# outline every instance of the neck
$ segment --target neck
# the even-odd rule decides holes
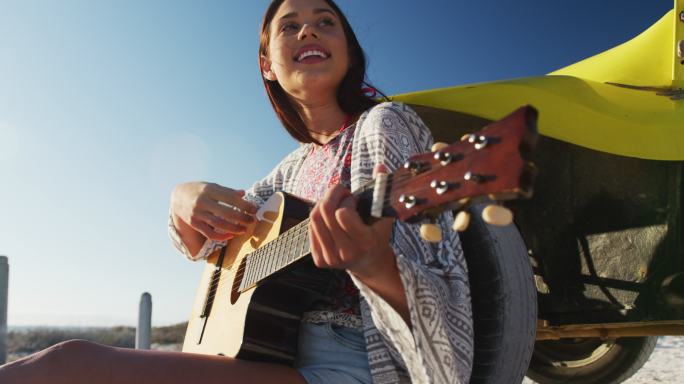
[[[309,102],[297,100],[298,111],[311,136],[319,142],[325,144],[336,136],[336,132],[340,129],[346,118],[346,114],[342,110],[334,97],[333,98],[322,102]]]

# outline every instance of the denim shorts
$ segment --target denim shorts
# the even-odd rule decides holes
[[[363,332],[352,328],[341,327],[328,323],[318,324],[302,322],[300,327],[298,353],[294,366],[305,379],[308,384],[351,383],[372,383]]]

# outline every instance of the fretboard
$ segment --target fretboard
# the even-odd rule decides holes
[[[242,291],[254,285],[263,279],[275,273],[294,262],[310,254],[308,230],[309,219],[306,219],[291,228],[272,241],[257,249],[246,257],[245,270],[239,289]]]
[[[310,251],[308,231],[309,218],[307,218],[294,226],[273,240],[246,256],[244,273],[239,290],[243,291],[249,288],[285,267],[309,255]],[[373,194],[374,181],[372,180],[352,193],[357,197],[357,210],[364,220],[369,217]],[[392,184],[392,175],[388,176],[387,186]],[[392,209],[388,205],[384,212]]]

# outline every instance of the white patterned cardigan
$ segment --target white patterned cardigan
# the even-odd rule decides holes
[[[450,229],[453,219],[451,213],[444,213],[437,221],[444,235],[443,241],[435,244],[427,243],[419,237],[419,224],[408,224],[396,221],[392,232],[391,245],[397,257],[398,268],[405,289],[410,313],[411,329],[403,320],[398,313],[377,294],[352,276],[354,283],[360,291],[360,308],[373,382],[377,384],[404,383],[469,383],[473,356],[473,330],[470,294],[466,264],[457,234]],[[402,165],[410,155],[429,151],[433,141],[430,131],[411,108],[403,104],[386,102],[375,106],[360,116],[353,134],[351,169],[351,191],[356,190],[372,179],[372,170],[376,164],[382,163],[392,172]],[[277,191],[291,192],[303,160],[310,151],[312,144],[304,144],[290,154],[265,178],[253,186],[244,197],[260,205]],[[207,256],[225,244],[208,240],[195,258],[189,254],[172,225],[169,225],[170,233],[175,246],[187,257],[196,260]]]

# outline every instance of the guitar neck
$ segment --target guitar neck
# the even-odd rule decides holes
[[[308,230],[309,219],[305,220],[294,226],[272,241],[257,249],[246,257],[244,273],[240,287],[240,291],[245,290],[253,286],[262,280],[281,270],[287,266],[309,255],[310,253]]]
[[[444,144],[429,152],[411,156],[402,167],[391,174],[376,178],[353,193],[357,198],[357,211],[367,224],[381,217],[392,217],[403,222],[414,223],[426,218],[435,219],[442,211],[460,209],[473,202],[484,199],[508,200],[520,197],[531,197],[536,168],[527,160],[537,140],[536,124],[537,111],[529,106],[523,106],[503,119],[472,134],[464,136],[461,141],[450,145]],[[309,219],[305,219],[273,240],[246,257],[240,290],[248,289],[267,277],[310,254],[308,230]]]
[[[310,255],[310,247],[308,231],[309,218],[307,218],[294,226],[270,242],[259,248],[246,257],[245,271],[239,290],[245,290],[274,274],[291,264]],[[370,181],[352,194],[357,197],[357,210],[365,222],[369,223],[373,220],[370,216],[374,183]],[[393,212],[390,208],[386,208],[385,214],[390,216]],[[391,184],[391,176],[388,184]]]

